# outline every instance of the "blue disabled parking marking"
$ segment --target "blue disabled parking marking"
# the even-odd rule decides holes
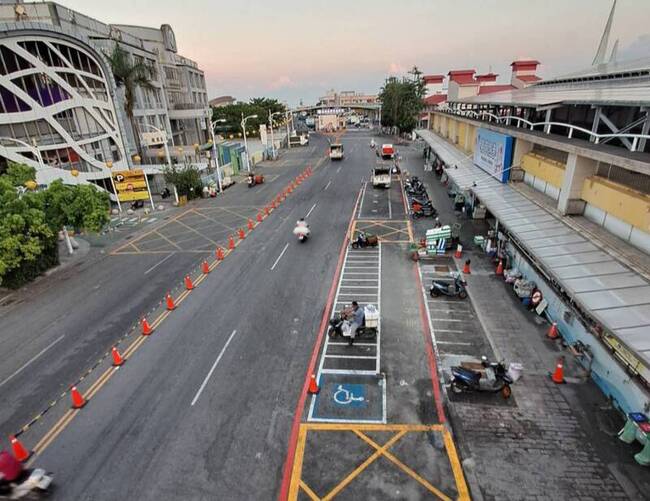
[[[366,397],[365,398],[366,392],[365,385],[361,384],[339,384],[337,387],[332,397],[335,404],[343,406],[362,408],[367,407],[368,403]]]
[[[319,379],[320,392],[312,397],[307,421],[335,422],[386,423],[386,388],[384,375],[335,374],[323,373]]]

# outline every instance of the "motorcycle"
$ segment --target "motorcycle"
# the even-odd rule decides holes
[[[310,234],[310,232],[309,225],[305,224],[303,225],[297,224],[293,231],[293,234],[296,235],[300,243],[304,243],[308,238]]]
[[[504,362],[488,362],[487,358],[483,356],[481,362],[483,370],[475,370],[460,366],[452,366],[451,369],[452,376],[451,389],[454,393],[471,392],[501,393],[504,399],[510,398],[512,392],[511,387],[513,380],[508,374]]]
[[[378,240],[377,236],[367,234],[363,231],[359,231],[357,238],[351,242],[351,247],[354,249],[369,247],[376,247],[378,244]]]
[[[346,338],[351,338],[352,312],[345,309],[336,314],[329,320],[328,335],[331,338],[341,337]],[[364,323],[356,330],[355,340],[362,339],[374,339],[377,334],[377,329],[376,322],[367,320],[369,317],[374,318],[376,310],[372,305],[364,306]]]
[[[256,184],[254,175],[252,174],[250,174],[247,179],[248,188],[251,188]]]
[[[7,483],[0,487],[0,499],[19,499],[29,495],[37,495],[41,494],[48,495],[53,479],[52,475],[47,473],[42,469],[37,468],[32,470],[24,470],[22,475],[16,481]]]
[[[412,214],[413,218],[426,217],[435,217],[437,214],[437,210],[433,206],[430,201],[425,203],[421,203],[416,200],[412,205]]]
[[[371,140],[370,144],[370,148],[373,149],[375,149],[376,145],[377,144],[373,141],[375,140]]]
[[[430,296],[435,297],[443,295],[454,297],[458,297],[461,299],[466,299],[468,295],[466,289],[467,283],[457,275],[454,279],[452,283],[437,280],[433,280],[429,290]]]

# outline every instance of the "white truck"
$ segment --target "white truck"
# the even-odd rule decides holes
[[[343,145],[338,143],[334,143],[330,145],[330,151],[329,156],[331,160],[342,160],[344,156]]]
[[[372,174],[372,183],[373,187],[381,187],[390,188],[391,182],[391,170],[389,166],[378,166],[373,169]]]

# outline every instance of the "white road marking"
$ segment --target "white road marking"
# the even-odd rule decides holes
[[[145,275],[151,272],[152,271],[161,264],[171,257],[174,253],[173,252],[171,253],[160,261],[144,272]]]
[[[339,166],[336,171],[336,173],[337,175],[340,171],[342,166]]]
[[[287,243],[278,257],[273,265],[270,270],[273,271],[280,260],[286,251],[288,247],[289,244]]]
[[[390,189],[388,190],[387,191],[388,201],[388,205],[389,219],[392,219],[392,209],[390,193]]]
[[[235,335],[237,331],[234,329],[225,344],[203,382],[191,403],[191,406],[194,406],[208,382],[209,379],[216,368],[231,341]]]
[[[442,341],[438,340],[437,343],[437,344],[456,345],[461,345],[470,346],[473,344],[468,342],[448,341]]]
[[[315,203],[310,209],[306,215],[305,218],[308,218],[317,205],[317,203]]]
[[[0,304],[7,299],[11,297],[14,293],[10,293],[4,296],[5,297],[0,298]]]
[[[325,187],[324,190],[325,191],[327,190],[331,183],[331,180],[330,180]]]
[[[359,206],[358,212],[358,216],[356,217],[361,217],[361,211],[362,209],[365,196],[367,183],[364,182],[362,189],[362,195],[361,200]]]
[[[33,357],[21,367],[8,377],[0,383],[0,388],[21,372],[28,366],[37,359],[58,342],[66,336],[62,335],[55,340]]]

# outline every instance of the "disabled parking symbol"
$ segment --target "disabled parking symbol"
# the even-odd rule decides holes
[[[333,394],[333,399],[336,404],[340,406],[355,408],[365,408],[368,404],[366,396],[365,385],[361,384],[338,384],[336,390]]]

